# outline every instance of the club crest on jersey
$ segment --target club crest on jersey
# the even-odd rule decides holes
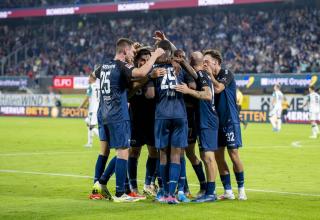
[[[134,66],[133,65],[128,63],[126,63],[125,66],[130,69]]]

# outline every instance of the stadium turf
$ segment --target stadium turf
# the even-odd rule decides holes
[[[271,132],[271,126],[267,124],[250,124],[243,134],[244,148],[240,151],[245,167],[245,185],[247,189],[248,201],[220,201],[208,204],[181,204],[173,206],[155,203],[150,200],[142,201],[132,204],[118,204],[106,201],[90,201],[88,197],[92,184],[90,177],[93,173],[99,145],[97,138],[92,149],[83,148],[87,137],[85,124],[82,119],[15,118],[6,118],[0,117],[0,219],[123,219],[130,220],[137,219],[141,220],[160,219],[309,219],[319,219],[320,195],[320,139],[314,140],[309,139],[310,131],[310,125],[283,125],[283,130],[279,133]],[[198,188],[195,173],[188,162],[187,172],[192,193],[196,194]],[[144,177],[146,156],[146,147],[140,157],[138,176],[141,181]],[[222,191],[221,184],[218,178],[217,183],[219,195]],[[114,190],[114,179],[110,180],[109,189]],[[232,174],[234,190],[236,185]],[[141,190],[143,182],[138,182]]]

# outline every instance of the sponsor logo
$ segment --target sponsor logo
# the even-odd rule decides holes
[[[61,108],[61,111],[60,116],[63,117],[70,117],[75,118],[79,117],[84,118],[88,116],[88,112],[87,109],[79,108],[72,108],[68,107],[70,108]]]
[[[26,116],[47,116],[45,117],[49,116],[50,110],[49,112],[49,107],[26,107]]]
[[[272,86],[276,84],[278,84],[288,86],[304,87],[308,87],[311,83],[315,84],[317,80],[317,76],[313,77],[309,75],[304,78],[286,77],[261,77],[260,82],[262,87],[263,86]]]
[[[53,82],[53,87],[56,88],[73,88],[73,77],[54,77]]]
[[[88,77],[74,77],[73,80],[73,88],[76,89],[87,89],[89,85],[88,81]]]
[[[198,6],[202,6],[217,5],[229,4],[233,4],[234,2],[234,0],[198,0]]]
[[[154,2],[149,2],[151,3],[140,3],[118,4],[118,11],[126,11],[143,10],[147,10],[151,7],[150,6],[154,5]]]
[[[0,18],[9,18],[7,17],[13,13],[10,11],[4,11],[0,12]]]
[[[76,11],[79,10],[79,7],[68,7],[64,8],[52,8],[46,9],[46,14],[47,16],[62,15],[75,14]]]
[[[241,120],[252,122],[267,122],[268,120],[268,116],[266,111],[241,111],[239,116]]]
[[[25,115],[25,107],[13,107],[4,106],[0,107],[0,115]]]
[[[236,80],[236,84],[239,88],[240,87],[250,88],[253,84],[255,80],[254,76],[246,76],[242,79],[240,79]]]
[[[311,77],[311,79],[310,86],[314,86],[316,83],[318,79],[318,76],[314,75]]]

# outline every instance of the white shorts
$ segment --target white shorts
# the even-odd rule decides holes
[[[281,118],[282,108],[273,108],[269,113],[269,117],[271,117],[275,115],[277,118]]]
[[[97,113],[91,112],[90,113],[89,111],[88,116],[85,120],[88,126],[94,126],[98,124],[97,117]]]
[[[309,117],[311,121],[314,121],[319,120],[320,113],[318,112],[309,112]]]

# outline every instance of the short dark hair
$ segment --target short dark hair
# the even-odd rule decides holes
[[[315,91],[315,87],[316,86],[313,85],[309,86],[309,90],[310,89],[313,91]]]
[[[170,55],[172,55],[172,50],[171,43],[167,40],[162,40],[158,43],[157,47],[160,48],[161,48],[166,51],[170,51]]]
[[[151,48],[145,47],[140,48],[137,52],[136,57],[135,55],[135,60],[137,60],[141,58],[141,57],[145,55],[150,55],[151,57]]]
[[[206,55],[208,55],[217,60],[220,66],[223,61],[222,55],[221,55],[220,51],[212,49],[207,49],[209,50],[205,50],[203,53],[204,57]]]
[[[124,49],[124,48],[132,46],[134,43],[134,42],[127,38],[122,38],[118,39],[118,40],[116,44],[116,53],[119,53],[123,51]]]
[[[185,52],[181,49],[176,49],[178,50],[175,50],[173,55],[175,56],[173,57],[178,57],[184,53],[185,55]]]

